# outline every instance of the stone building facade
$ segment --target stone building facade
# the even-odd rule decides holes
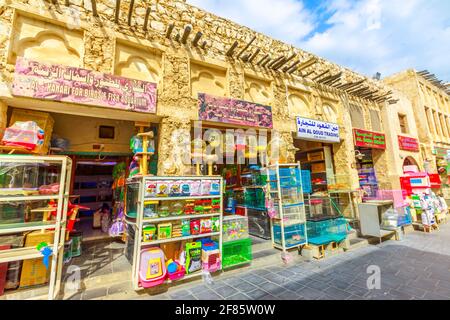
[[[341,143],[333,146],[335,174],[346,177],[350,189],[359,189],[353,133],[353,128],[387,133],[387,150],[374,150],[375,167],[380,184],[385,188],[392,188],[397,182],[399,172],[398,165],[400,156],[390,132],[391,128],[389,113],[393,107],[408,110],[408,101],[402,99],[389,105],[386,100],[390,89],[385,83],[368,78],[309,53],[187,4],[184,0],[129,1],[97,0],[46,1],[42,0],[0,0],[0,126],[7,127],[7,111],[10,106],[73,115],[81,115],[119,121],[150,122],[159,125],[158,158],[158,174],[183,174],[184,169],[176,167],[171,161],[176,142],[172,139],[174,130],[191,131],[193,121],[198,120],[198,92],[272,106],[274,127],[289,147],[289,161],[295,158],[295,137],[297,116],[337,123],[340,128]],[[82,68],[157,83],[158,89],[157,113],[152,115],[58,102],[52,102],[12,96],[11,89],[17,57]],[[278,56],[285,62],[283,68],[269,68],[272,62],[276,64]],[[187,25],[193,28],[187,41],[182,40]],[[438,135],[441,142],[450,142],[447,125],[446,134]],[[191,43],[197,32],[202,32],[198,46]],[[424,105],[417,96],[414,101],[415,110]],[[421,136],[427,151],[432,142]],[[233,55],[226,55],[236,42],[237,46]],[[340,81],[322,81],[334,76]],[[411,135],[417,135],[413,121]],[[442,115],[449,113],[440,108]],[[424,132],[423,127],[419,126],[419,132]],[[449,108],[448,99],[443,102]]]
[[[415,121],[418,129],[421,146],[421,152],[423,159],[431,172],[436,172],[439,167],[443,166],[442,161],[446,162],[447,156],[447,150],[450,150],[450,98],[445,91],[426,79],[414,70],[408,70],[384,79],[385,83],[402,92],[411,102]]]

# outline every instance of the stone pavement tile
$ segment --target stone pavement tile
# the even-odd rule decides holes
[[[264,291],[260,289],[256,289],[256,290],[247,293],[245,294],[251,298],[249,299],[256,300],[257,300],[267,295],[267,292]]]
[[[242,293],[237,293],[239,294],[236,294],[227,298],[227,300],[235,300],[233,301],[242,300],[250,300],[252,299],[248,296]]]
[[[328,288],[322,291],[325,293],[325,294],[330,296],[335,297],[338,299],[343,300],[347,298],[352,295],[352,294],[348,292],[337,288],[331,287]]]
[[[333,280],[327,283],[328,285],[342,290],[346,290],[351,284],[350,282],[338,280]]]
[[[211,290],[203,290],[205,291],[200,291],[192,294],[199,300],[223,300],[223,297],[219,296],[218,294]]]
[[[437,286],[441,288],[445,288],[449,290],[450,290],[450,281],[444,280],[443,281],[442,279],[438,281]]]
[[[295,273],[291,271],[287,270],[282,270],[284,271],[277,272],[277,274],[286,278],[292,278],[290,277],[295,276]]]
[[[423,300],[449,300],[449,298],[447,297],[442,296],[438,294],[430,292],[427,292],[424,297]]]
[[[259,299],[260,300],[281,300],[278,297],[268,294],[264,296]]]
[[[323,292],[312,288],[305,287],[295,292],[299,295],[307,300],[314,300],[323,296],[324,294]]]
[[[212,289],[216,292],[216,293],[225,298],[227,298],[234,295],[239,293],[238,289],[236,289],[227,285],[217,288]]]
[[[408,285],[429,291],[431,291],[435,290],[438,282],[438,280],[428,279],[426,279],[419,277],[417,280],[411,281]]]
[[[270,294],[277,296],[279,294],[285,291],[286,291],[286,289],[273,283],[270,283],[269,281],[269,283],[265,285],[262,287],[260,288]]]
[[[361,301],[365,300],[365,298],[361,296],[354,295],[352,294],[351,296],[344,300],[352,300]]]
[[[249,275],[251,276],[244,277],[243,279],[248,282],[254,285],[258,285],[267,281],[265,278],[254,275]]]
[[[432,271],[430,269],[430,273],[428,277],[429,278],[435,280],[443,280],[449,282],[450,282],[450,271],[441,270],[437,271],[438,270]]]
[[[292,281],[290,282],[282,285],[283,289],[284,288],[291,291],[297,291],[304,287],[304,286],[300,284],[296,281]]]
[[[243,281],[239,284],[233,287],[244,293],[246,293],[254,290],[257,289],[257,286],[255,286],[247,282]]]
[[[185,289],[181,289],[181,290],[174,291],[169,293],[169,295],[172,299],[177,300],[184,300],[182,299],[186,296],[192,295],[193,294],[189,291]]]
[[[421,289],[406,285],[405,285],[398,288],[397,291],[402,292],[416,298],[423,298],[427,291]]]
[[[108,290],[107,294],[110,295],[115,294],[121,292],[129,291],[133,290],[132,283],[131,281],[127,281],[127,282],[116,284],[109,287]]]
[[[352,284],[344,290],[354,295],[363,297],[369,293],[370,291],[369,289],[360,287]]]
[[[306,285],[307,287],[316,289],[321,291],[329,287],[329,286],[326,282],[322,281],[309,281]]]
[[[300,296],[294,292],[287,290],[286,291],[281,293],[275,296],[279,299],[282,300],[297,300]]]
[[[275,274],[270,276],[271,277],[267,279],[265,279],[273,283],[280,284],[286,283],[290,281],[289,279],[283,276],[277,275],[279,274]]]
[[[241,279],[234,277],[233,277],[223,280],[224,283],[231,286],[236,286],[242,283]]]
[[[433,293],[434,293],[447,298],[448,299],[450,299],[450,289],[446,288],[441,288],[439,287],[432,292]]]
[[[402,291],[397,290],[393,289],[392,288],[389,292],[389,295],[393,296],[397,300],[411,300],[415,297],[411,295]]]
[[[107,295],[107,288],[97,288],[93,289],[87,290],[82,293],[82,300],[88,300],[95,299],[101,297],[103,297]]]

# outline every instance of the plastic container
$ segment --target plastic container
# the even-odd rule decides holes
[[[72,242],[71,256],[74,257],[78,257],[82,255],[82,241],[83,233],[81,232],[72,232],[70,235]]]
[[[223,219],[223,241],[225,242],[238,240],[245,239],[249,237],[248,222],[248,218],[246,217],[235,215],[237,216],[228,216]]]
[[[135,183],[131,184],[127,184],[127,189],[126,202],[127,202],[126,207],[126,213],[125,211],[126,216],[132,218],[136,218],[137,216],[137,206],[139,198],[139,184]]]
[[[233,267],[238,265],[251,263],[252,259],[252,246],[251,239],[247,238],[249,239],[245,239],[229,242],[224,242],[222,248],[223,248],[222,259],[222,268],[226,269],[227,268]]]
[[[185,277],[186,271],[184,267],[183,266],[180,270],[172,274],[168,273],[168,276],[169,280],[174,281],[180,280]]]
[[[7,274],[8,270],[8,263],[1,263],[0,266],[0,296],[3,295],[5,287]],[[11,246],[9,245],[0,245],[0,251],[10,249]]]

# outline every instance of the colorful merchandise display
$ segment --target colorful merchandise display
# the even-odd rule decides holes
[[[307,236],[305,207],[303,197],[301,173],[300,164],[275,164],[267,168],[267,175],[270,181],[268,184],[268,191],[270,195],[275,201],[275,206],[276,214],[272,220],[272,239],[274,247],[286,251],[293,248],[297,248],[303,245],[307,244]]]
[[[222,231],[222,179],[218,177],[167,177],[139,176],[128,179],[127,188],[129,197],[135,201],[136,205],[127,206],[127,216],[135,215],[135,220],[126,222],[135,224],[140,236],[134,236],[133,254],[138,256],[133,260],[134,265],[133,286],[137,290],[202,275],[203,272],[215,272],[222,269],[221,235]]]
[[[0,274],[0,288],[4,289],[27,288],[39,285],[48,285],[48,299],[53,299],[59,294],[58,290],[60,283],[62,266],[58,264],[63,262],[64,254],[64,247],[60,241],[64,239],[68,241],[68,234],[73,228],[74,217],[79,207],[70,203],[65,196],[69,191],[72,162],[69,157],[57,156],[0,155],[0,245],[4,246],[0,252],[0,264],[3,268],[7,268],[6,277]],[[58,188],[42,187],[59,184]],[[60,221],[67,221],[67,226],[63,225]],[[53,264],[55,268],[56,272],[51,272]],[[68,212],[63,212],[64,207],[68,208]],[[38,190],[48,190],[41,194]],[[58,206],[59,202],[67,205]],[[58,230],[59,237],[55,237]]]

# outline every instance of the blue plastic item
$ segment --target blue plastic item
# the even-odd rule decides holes
[[[303,193],[309,194],[312,193],[311,175],[311,171],[307,170],[302,170],[301,173],[301,177]]]

